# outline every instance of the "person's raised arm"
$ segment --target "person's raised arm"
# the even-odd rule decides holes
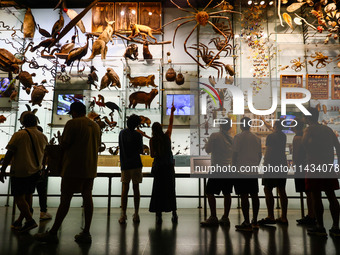
[[[166,133],[169,137],[170,139],[171,137],[173,125],[174,112],[176,109],[174,105],[175,104],[172,104],[171,111],[171,115],[170,115],[168,128],[166,132]]]

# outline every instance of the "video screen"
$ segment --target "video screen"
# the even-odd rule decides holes
[[[74,102],[80,102],[84,103],[83,100],[83,95],[81,94],[60,94],[58,95],[57,108],[57,115],[67,115],[70,109],[70,105]]]
[[[295,125],[291,123],[293,122],[288,120],[294,120],[297,118],[302,119],[302,113],[292,112],[287,112],[287,115],[280,115],[280,113],[279,112],[280,118],[281,119],[287,119],[287,121],[284,122],[284,125],[289,126]],[[283,128],[282,132],[288,134],[292,134],[294,133],[292,129],[294,127],[283,127]]]
[[[7,78],[0,78],[0,97],[9,97],[14,89],[15,88],[11,86],[11,81]]]
[[[190,94],[167,94],[166,97],[166,103],[167,107],[166,111],[166,115],[170,115],[171,113],[171,109],[173,102],[176,109],[174,113],[174,115],[184,115],[186,116],[195,114],[195,99],[194,95]]]

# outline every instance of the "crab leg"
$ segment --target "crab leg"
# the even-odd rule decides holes
[[[234,13],[242,15],[242,13],[240,12],[228,10],[222,10],[220,11],[209,13],[209,16],[216,14],[223,13]]]
[[[192,5],[189,1],[190,0],[187,0],[188,5],[192,8],[197,12],[200,12],[193,6]]]
[[[210,0],[208,4],[206,5],[202,11],[205,11],[212,2],[214,0]],[[223,2],[223,1],[222,0],[222,2]]]
[[[218,76],[217,76],[219,80],[219,76],[220,77],[224,76],[223,75],[223,68],[222,70],[221,68],[222,72],[221,76],[220,75],[220,68],[219,70],[218,65],[212,65],[209,67],[216,69],[218,72]]]
[[[188,40],[199,24],[200,23],[197,23],[192,30],[186,39],[184,43],[184,48],[186,53],[198,64],[202,67],[204,68],[205,67],[196,60],[198,59],[196,59],[188,52],[187,47],[186,45]]]
[[[174,48],[175,37],[177,32],[177,31],[179,28],[180,27],[185,24],[189,22],[193,21],[196,19],[193,19],[186,21],[178,25],[177,26],[174,33],[173,38],[173,43],[172,44]]]
[[[219,18],[226,19],[228,21],[230,29],[231,32],[229,33],[233,34],[232,26],[229,18],[228,17],[220,16],[211,16],[209,17],[215,18]]]
[[[179,9],[186,12],[194,14],[196,13],[187,10],[183,8],[182,8],[178,5],[172,0],[169,1],[171,2]]]
[[[183,17],[177,18],[169,22],[162,26],[163,27],[164,27],[176,21],[178,21],[184,19],[193,18],[196,16],[186,16],[188,17]]]
[[[222,1],[213,7],[211,8],[213,9],[217,8],[225,2],[224,0],[222,0]]]

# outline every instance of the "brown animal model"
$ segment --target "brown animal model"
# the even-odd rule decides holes
[[[26,71],[21,71],[17,77],[15,78],[18,79],[23,86],[23,88],[21,89],[25,90],[27,94],[30,94],[31,88],[34,85],[38,85],[38,83],[34,83],[32,77],[34,77],[37,75],[34,73],[31,74]]]
[[[149,46],[148,48],[149,44],[147,43],[143,45],[143,56],[145,60],[150,59],[154,58],[153,57],[150,51],[149,50]]]
[[[35,33],[35,25],[36,27],[35,21],[30,8],[28,8],[25,14],[25,15],[22,28],[24,36],[24,38],[33,38]]]
[[[56,37],[59,32],[61,31],[64,26],[64,19],[62,13],[60,13],[59,20],[56,21],[53,26],[52,31],[52,37]]]
[[[97,55],[101,54],[101,59],[106,59],[106,56],[108,48],[106,44],[107,44],[110,40],[113,44],[112,37],[114,31],[113,26],[115,22],[116,21],[109,21],[106,19],[105,19],[108,24],[104,30],[100,35],[97,40],[93,43],[92,52],[91,57],[90,55],[89,59],[92,59]]]
[[[148,36],[156,41],[154,42],[157,43],[157,40],[152,34],[153,29],[145,25],[135,24],[130,24],[130,27],[132,32],[129,38],[134,38],[138,36],[142,36],[144,40],[146,40]]]
[[[9,79],[11,80],[13,79],[12,74],[12,72],[16,74],[19,73],[19,65],[21,65],[25,62],[23,61],[18,59],[11,53],[7,50],[2,48],[0,48],[0,70],[4,71],[9,73]]]
[[[41,106],[42,101],[45,95],[45,94],[49,92],[45,87],[44,85],[33,86],[33,91],[31,95],[31,100],[28,102],[32,103],[32,107],[33,106],[36,104],[39,104],[37,105]]]
[[[146,127],[144,126],[150,127],[151,124],[151,120],[149,118],[142,115],[139,115],[140,119],[140,123],[139,127]]]
[[[129,45],[128,45],[123,56],[125,57],[123,58],[128,58],[132,60],[137,60],[138,58],[138,46],[135,44],[131,44]]]
[[[130,101],[129,108],[131,108],[131,105],[134,109],[138,103],[141,104],[145,104],[145,108],[147,109],[148,107],[150,110],[150,105],[152,101],[158,93],[158,90],[156,89],[152,89],[151,92],[148,93],[140,91],[136,92],[135,92],[129,96],[129,103]]]
[[[149,85],[153,87],[157,87],[154,82],[155,78],[155,75],[149,75],[146,77],[141,76],[137,77],[131,77],[129,73],[128,75],[130,87],[136,87],[134,88],[140,87],[149,86]]]
[[[107,70],[106,74],[102,77],[101,82],[100,88],[99,90],[105,89],[105,88],[110,86],[111,87],[116,87],[121,88],[121,85],[119,77],[115,71],[111,68],[107,68]]]
[[[4,115],[0,115],[0,123],[4,123],[6,121],[6,117]]]
[[[71,39],[71,43],[64,44],[61,48],[60,51],[60,53],[67,54],[75,47],[75,41],[76,37],[74,34]]]

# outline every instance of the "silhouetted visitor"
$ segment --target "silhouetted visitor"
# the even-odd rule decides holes
[[[31,210],[32,206],[32,195],[35,189],[37,180],[40,178],[45,147],[48,144],[47,137],[37,129],[37,117],[32,113],[28,113],[23,116],[22,123],[25,128],[13,134],[11,139],[6,147],[7,151],[1,169],[0,181],[4,182],[4,174],[7,167],[11,162],[11,168],[10,172],[11,180],[11,192],[14,197],[14,199],[20,212],[19,218],[13,222],[11,228],[19,231],[20,232],[26,232],[38,226],[33,218]],[[26,221],[23,227],[22,225],[22,221],[24,217]]]
[[[268,224],[273,224],[277,223],[285,225],[289,224],[288,223],[287,216],[287,212],[288,202],[287,195],[285,189],[286,183],[286,179],[283,172],[279,172],[278,174],[282,178],[266,178],[266,174],[265,172],[262,180],[262,184],[264,187],[264,191],[266,200],[267,212],[268,213],[267,217],[262,219],[257,222],[261,225]],[[264,158],[264,166],[279,167],[287,167],[287,161],[285,152],[286,146],[286,135],[282,131],[281,120],[275,122],[273,132],[267,136],[266,141],[266,150]],[[274,213],[274,205],[273,188],[277,187],[280,199],[281,207],[281,217],[275,220]]]
[[[98,151],[101,143],[101,132],[97,123],[85,117],[86,111],[85,105],[80,102],[75,102],[71,104],[69,113],[72,115],[72,119],[67,122],[62,133],[61,144],[64,153],[63,157],[61,174],[62,178],[60,204],[57,213],[55,217],[55,221],[50,231],[43,233],[39,233],[34,236],[37,241],[45,242],[58,243],[57,233],[62,223],[68,212],[72,198],[75,193],[82,193],[85,219],[85,225],[82,232],[75,236],[75,241],[89,244],[92,240],[90,233],[90,229],[93,212],[93,207],[92,192],[94,179],[97,174]]]
[[[326,165],[328,170],[330,166],[334,164],[334,149],[335,147],[338,160],[340,159],[340,145],[338,139],[332,129],[324,125],[319,124],[318,121],[319,113],[316,108],[310,108],[308,109],[312,116],[306,116],[307,122],[309,126],[304,130],[303,141],[307,154],[307,164],[310,169],[320,167],[324,170]],[[315,216],[316,216],[317,225],[313,228],[307,230],[309,235],[328,236],[324,227],[323,216],[324,209],[321,196],[321,192],[324,191],[329,201],[329,206],[333,222],[332,228],[329,231],[330,235],[335,236],[340,236],[339,225],[339,204],[334,191],[339,189],[339,182],[336,176],[332,177],[328,171],[328,175],[324,179],[318,178],[310,178],[310,172],[305,173],[307,177],[306,182],[306,190],[311,191],[312,195]]]
[[[135,211],[133,215],[133,222],[137,223],[140,222],[139,212],[140,196],[139,185],[142,181],[143,176],[142,173],[142,164],[140,156],[143,152],[143,144],[142,135],[135,130],[140,124],[140,116],[133,114],[128,118],[127,123],[127,128],[121,131],[119,135],[120,162],[121,166],[121,180],[122,184],[121,205],[121,214],[119,220],[118,220],[120,224],[125,224],[127,219],[127,215],[126,214],[128,197],[129,185],[131,180],[133,184],[134,200],[134,207]]]
[[[307,208],[308,210],[307,215],[300,219],[296,220],[299,225],[312,225],[316,224],[315,216],[312,203],[312,197],[310,191],[306,191],[305,184],[305,171],[300,171],[306,168],[307,162],[307,158],[306,151],[303,145],[302,141],[304,125],[302,119],[296,118],[297,125],[291,129],[296,133],[293,139],[293,164],[296,170],[294,177],[295,185],[296,192],[305,192],[307,199]]]
[[[153,123],[152,128],[152,136],[150,140],[150,155],[154,159],[151,172],[154,176],[149,212],[156,212],[156,224],[162,224],[162,212],[168,212],[172,211],[172,222],[177,223],[178,219],[177,212],[175,184],[175,178],[174,161],[171,146],[171,139],[174,111],[177,109],[172,105],[168,128],[166,132],[163,132],[161,124],[158,122]]]
[[[245,173],[240,173],[240,178],[235,180],[235,191],[237,195],[240,195],[241,199],[241,206],[244,219],[243,223],[235,226],[236,230],[245,231],[251,231],[255,228],[259,228],[257,221],[258,213],[260,204],[258,195],[259,189],[258,184],[257,171],[253,172]],[[235,165],[240,172],[241,168],[250,167],[258,167],[262,158],[261,139],[252,133],[250,131],[250,118],[245,117],[240,120],[240,125],[242,132],[234,137],[233,144],[233,152],[232,163],[234,167]],[[248,195],[250,194],[252,201],[253,218],[250,223],[249,210],[249,206]]]
[[[206,194],[208,199],[211,215],[209,218],[202,222],[201,221],[201,226],[216,226],[220,223],[221,224],[230,225],[229,215],[231,204],[231,196],[234,180],[226,178],[209,178],[207,183],[206,190]],[[226,124],[220,124],[220,131],[215,133],[211,134],[205,146],[206,153],[211,153],[211,166],[228,166],[232,164],[232,144],[233,140],[229,133],[231,126],[231,122],[229,118],[225,118]],[[216,201],[215,194],[219,195],[222,190],[224,197],[224,213],[220,220],[218,220],[216,212]]]

